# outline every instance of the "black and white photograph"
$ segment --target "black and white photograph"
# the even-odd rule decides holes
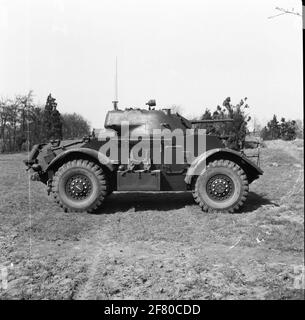
[[[303,54],[303,4],[298,0],[0,0],[0,300],[96,300],[108,302],[100,313],[109,316],[204,316],[202,301],[219,300],[304,300],[304,217]],[[141,301],[147,301],[146,307],[139,306]]]

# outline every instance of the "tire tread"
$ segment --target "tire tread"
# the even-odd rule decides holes
[[[82,159],[76,159],[78,160],[73,160],[65,163],[55,172],[52,183],[52,192],[54,200],[59,205],[63,208],[65,212],[85,212],[81,209],[75,209],[71,208],[61,201],[60,197],[58,195],[58,190],[59,182],[61,177],[65,171],[74,167],[80,167],[85,168],[89,170],[94,173],[98,180],[99,185],[100,189],[100,193],[99,196],[89,208],[85,210],[89,213],[96,211],[102,204],[104,200],[107,195],[107,185],[108,185],[106,176],[101,168],[96,164],[90,161]]]
[[[237,174],[241,180],[241,188],[242,186],[241,195],[239,201],[231,207],[227,209],[217,209],[211,208],[208,204],[203,201],[199,195],[199,185],[198,176],[195,183],[195,187],[192,193],[195,201],[201,208],[205,212],[222,213],[227,212],[232,213],[238,210],[243,205],[246,200],[248,193],[249,189],[248,182],[246,175],[242,169],[235,163],[228,160],[220,160],[216,160],[209,163],[205,169],[202,174],[204,174],[207,169],[212,168],[222,167],[226,167],[233,170]]]

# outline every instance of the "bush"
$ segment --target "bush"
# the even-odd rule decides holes
[[[209,109],[206,109],[205,113],[201,116],[200,120],[212,120],[233,119],[233,122],[226,123],[204,124],[200,124],[196,126],[199,128],[203,128],[207,130],[207,134],[212,134],[220,136],[224,138],[225,145],[229,148],[236,150],[240,150],[244,148],[245,143],[245,139],[248,132],[247,125],[251,119],[246,112],[246,109],[250,107],[246,104],[247,98],[242,99],[238,105],[232,105],[230,97],[227,97],[223,103],[223,108],[217,105],[217,109],[212,113]]]
[[[90,134],[90,127],[88,123],[81,115],[74,113],[72,114],[64,114],[62,115],[63,127],[63,135],[64,139],[72,139],[81,138]]]
[[[297,136],[297,132],[298,128],[296,121],[292,120],[293,121],[286,121],[285,118],[282,118],[280,123],[277,119],[276,115],[274,115],[272,120],[267,123],[267,126],[264,127],[261,132],[261,138],[264,140],[273,140],[280,139],[288,141],[295,140]]]

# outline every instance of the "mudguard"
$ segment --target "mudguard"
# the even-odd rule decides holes
[[[245,172],[247,176],[249,183],[250,183],[257,179],[264,172],[257,165],[250,160],[244,155],[239,152],[230,149],[224,148],[218,148],[216,149],[212,149],[202,154],[196,158],[188,169],[186,174],[185,181],[187,184],[191,184],[193,177],[200,175],[205,168],[207,163],[211,161],[222,159],[232,161],[239,165]]]
[[[88,156],[96,160],[102,165],[106,166],[110,171],[114,171],[114,161],[110,160],[111,159],[97,150],[88,148],[73,148],[65,151],[57,155],[48,165],[48,166],[45,171],[52,170],[53,167],[62,160],[66,157],[73,154],[73,155],[77,155],[79,156],[83,155]]]

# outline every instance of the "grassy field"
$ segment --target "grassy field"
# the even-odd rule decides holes
[[[0,299],[304,299],[304,291],[294,287],[294,280],[298,274],[295,268],[304,265],[304,212],[303,141],[293,142],[273,141],[262,152],[261,166],[266,173],[251,185],[248,201],[241,212],[234,214],[204,214],[194,202],[190,193],[166,194],[113,194],[107,200],[102,210],[97,214],[78,214],[62,212],[47,195],[44,186],[38,182],[29,182],[22,160],[26,154],[14,154],[0,155],[0,267],[7,272],[7,289],[0,285]]]

